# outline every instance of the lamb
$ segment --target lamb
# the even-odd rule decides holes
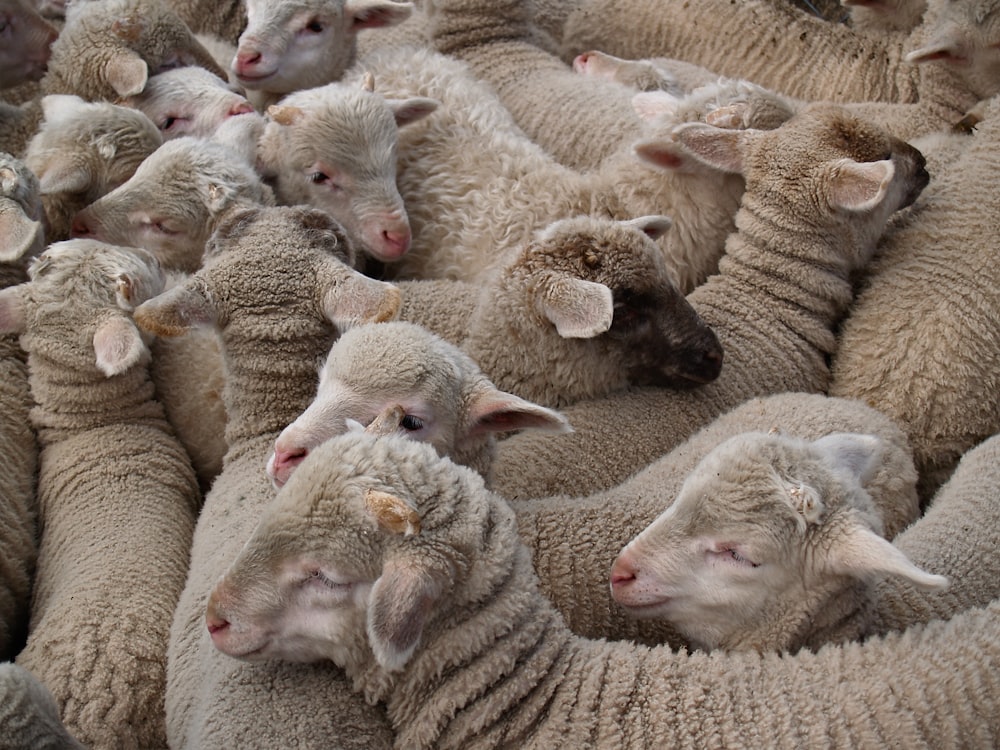
[[[565,62],[541,44],[532,23],[528,3],[515,0],[425,0],[431,43],[438,51],[466,63],[474,75],[491,86],[520,129],[560,163],[578,170],[597,167],[607,154],[616,152],[623,143],[630,143],[640,136],[641,122],[631,106],[631,93],[615,83],[594,79],[580,79]]]
[[[694,102],[682,110],[674,101],[672,111],[650,122],[643,131],[644,138],[606,158],[601,168],[583,174],[560,164],[525,137],[489,88],[472,76],[467,66],[428,49],[388,49],[365,59],[359,69],[344,76],[349,83],[361,69],[374,76],[376,90],[393,99],[426,95],[442,104],[420,123],[400,130],[397,183],[412,227],[412,244],[406,255],[390,263],[385,272],[392,279],[445,278],[482,282],[506,254],[529,240],[533,231],[564,217],[583,214],[622,219],[657,213],[671,214],[676,223],[660,242],[683,290],[688,291],[714,271],[744,187],[741,177],[704,168],[675,145],[672,134],[681,112],[692,119],[704,114]],[[745,93],[738,81],[719,85],[716,99],[739,99]],[[720,104],[706,97],[699,100],[706,109]],[[766,126],[751,120],[750,126]]]
[[[139,112],[107,102],[87,102],[75,95],[48,95],[41,99],[43,118],[25,153],[25,161],[40,179],[45,213],[45,231],[49,243],[70,239],[72,221],[77,212],[129,179],[142,161],[162,144],[161,135],[149,118]]]
[[[1000,430],[1000,411],[995,380],[1000,360],[1000,340],[995,323],[1000,310],[1000,275],[992,262],[996,230],[995,217],[1000,206],[990,186],[1000,165],[996,151],[1000,138],[1000,97],[989,101],[985,118],[956,158],[942,165],[930,190],[887,235],[839,334],[830,383],[831,394],[864,399],[897,419],[909,435],[921,480],[921,494],[926,504],[965,451]]]
[[[718,378],[724,355],[716,337],[679,291],[653,239],[671,224],[665,217],[651,216],[621,222],[582,216],[554,222],[506,260],[473,295],[454,297],[450,289],[421,281],[398,281],[405,298],[401,317],[424,325],[427,318],[454,320],[462,335],[451,340],[472,357],[495,384],[533,401],[556,408],[638,384],[683,388],[699,386]]]
[[[401,407],[401,430],[410,438],[429,442],[439,453],[488,476],[498,433],[534,428],[550,432],[569,432],[569,423],[558,413],[495,387],[470,357],[451,344],[415,324],[401,321],[350,328],[334,344],[320,372],[317,398],[277,438],[265,470],[280,488],[313,447],[345,431],[347,418],[367,425],[393,404]]]
[[[258,144],[258,167],[265,176],[272,179],[278,202],[285,204],[306,204],[326,211],[344,226],[360,250],[378,261],[396,261],[410,249],[411,233],[406,211],[396,183],[397,131],[426,116],[436,108],[437,102],[424,97],[390,100],[373,91],[371,81],[359,86],[337,82],[291,94],[269,110],[269,120]]]
[[[0,338],[0,450],[6,458],[6,467],[0,482],[0,526],[3,530],[0,546],[0,658],[11,658],[20,650],[27,628],[32,580],[37,556],[37,503],[35,491],[38,446],[28,417],[33,403],[29,388],[26,358],[15,336],[5,335]],[[45,247],[38,179],[24,163],[8,154],[0,153],[0,289],[16,285],[27,279],[26,262]]]
[[[719,379],[692,391],[667,393],[657,389],[637,389],[571,405],[564,410],[576,432],[548,445],[533,445],[528,434],[505,440],[494,464],[494,489],[511,499],[537,497],[561,493],[584,495],[616,484],[674,447],[697,428],[749,398],[784,391],[826,392],[830,376],[827,360],[837,345],[833,329],[847,313],[853,297],[852,276],[869,262],[889,217],[899,208],[911,204],[929,180],[919,151],[834,105],[814,104],[776,129],[767,131],[718,129],[705,124],[687,124],[674,132],[683,146],[711,164],[745,173],[747,188],[717,274],[688,295],[688,301],[718,337],[727,358]]]
[[[196,325],[207,325],[220,332],[226,366],[225,399],[227,452],[223,469],[207,493],[193,538],[188,580],[173,618],[168,652],[167,733],[170,747],[283,746],[294,736],[302,747],[329,747],[331,737],[338,737],[343,748],[376,748],[389,746],[389,729],[382,712],[351,696],[340,672],[320,666],[295,669],[276,664],[260,669],[233,669],[211,647],[201,625],[204,601],[216,575],[238,552],[264,506],[270,503],[275,492],[265,471],[266,459],[277,434],[306,408],[315,390],[317,365],[328,352],[340,329],[356,322],[390,320],[399,310],[399,292],[391,285],[362,276],[350,267],[356,252],[341,227],[321,211],[300,207],[257,207],[232,212],[217,229],[201,268],[186,281],[136,309],[136,322],[160,335],[178,335]]]
[[[196,66],[187,66],[161,72],[149,77],[142,92],[122,98],[119,103],[143,112],[156,124],[165,139],[171,139],[186,135],[209,138],[228,117],[253,113],[253,107],[244,95],[236,90],[228,82],[209,70]]]
[[[51,46],[58,35],[58,30],[42,16],[29,0],[4,0],[0,5],[0,16],[4,21],[0,34],[3,43],[0,47],[0,89],[12,88],[26,82],[40,80],[44,74],[51,54]]]
[[[161,290],[164,276],[153,258],[141,251],[80,239],[51,244],[29,268],[30,281],[0,291],[0,330],[18,333],[28,356],[30,386],[35,403],[30,415],[40,443],[38,483],[40,542],[27,641],[15,661],[33,673],[52,691],[67,729],[88,746],[165,747],[164,704],[167,638],[170,618],[184,582],[195,515],[201,500],[190,461],[167,423],[148,376],[149,350],[129,316],[134,307]]]
[[[1000,91],[995,73],[994,31],[981,21],[991,3],[980,0],[930,0],[923,22],[909,36],[901,33],[862,33],[842,24],[831,24],[768,0],[754,0],[733,5],[727,0],[701,2],[695,11],[681,0],[673,3],[609,0],[589,0],[578,7],[566,22],[562,53],[565,60],[591,48],[631,60],[664,55],[698,65],[726,76],[739,76],[798,99],[854,103],[858,113],[878,121],[906,140],[952,126],[980,100]]]
[[[688,93],[701,86],[711,84],[720,77],[700,66],[668,58],[654,58],[638,60],[628,60],[597,50],[590,50],[577,54],[572,61],[573,70],[578,74],[597,77],[613,81],[640,91],[663,91],[678,96]]]
[[[277,3],[264,0],[245,0],[248,23],[239,40],[239,46],[231,66],[236,78],[247,90],[251,100],[262,111],[288,93],[317,87],[339,80],[356,59],[357,34],[362,30],[391,26],[406,21],[413,9],[413,3],[390,0],[304,0],[294,3]]]
[[[74,94],[88,101],[111,100],[141,93],[151,75],[176,67],[198,65],[225,79],[226,74],[176,14],[160,0],[89,0],[68,6],[65,26],[53,45],[48,69],[41,83],[43,94]]]
[[[895,741],[908,747],[936,747],[944,736],[957,746],[990,746],[1000,738],[1000,722],[988,708],[1000,693],[996,631],[997,604],[889,637],[796,655],[687,653],[624,642],[592,641],[573,634],[539,591],[529,552],[519,540],[515,513],[502,498],[486,490],[480,475],[437,455],[430,446],[401,438],[350,433],[325,443],[307,459],[265,512],[245,548],[213,590],[203,620],[217,649],[257,665],[279,659],[330,660],[345,670],[356,693],[385,706],[398,748],[589,747],[640,747],[884,745]],[[886,691],[904,675],[905,689]]]
[[[917,519],[916,492],[911,493],[905,508],[880,508],[880,501],[897,502],[891,493],[870,492],[866,486],[880,466],[885,449],[877,436],[854,433],[834,433],[812,441],[781,434],[746,432],[730,437],[705,455],[665,511],[623,548],[610,570],[613,599],[635,617],[667,619],[693,645],[702,649],[795,651],[863,637],[862,620],[854,616],[880,576],[900,576],[927,590],[945,589],[948,579],[921,570],[883,536],[883,511]]]
[[[1,746],[10,750],[21,748],[36,748],[40,750],[85,750],[84,746],[75,739],[61,722],[58,707],[50,692],[32,673],[12,662],[0,663],[0,735],[4,738]]]
[[[192,272],[201,266],[206,243],[224,215],[236,205],[274,205],[274,194],[251,165],[245,162],[240,154],[210,139],[183,136],[165,142],[144,160],[126,182],[92,203],[75,215],[72,225],[73,235],[144,248],[154,254],[167,270]]]

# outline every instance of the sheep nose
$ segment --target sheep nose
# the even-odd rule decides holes
[[[398,258],[404,255],[408,251],[411,240],[411,235],[409,231],[392,231],[386,230],[382,232],[382,238],[384,243],[388,249],[386,256],[390,258]]]
[[[610,580],[612,589],[625,587],[636,580],[636,570],[632,562],[626,555],[622,554],[616,560],[611,569]]]
[[[271,470],[272,478],[278,486],[282,486],[288,479],[290,475],[296,466],[301,463],[308,454],[308,449],[303,447],[296,447],[289,449],[283,449],[276,446],[274,451],[273,458],[270,466]]]
[[[583,52],[576,56],[572,64],[574,71],[581,72],[586,69],[586,68],[591,56],[589,52]]]
[[[84,218],[78,215],[73,218],[71,225],[71,236],[75,238],[86,237],[94,234]]]
[[[235,60],[235,67],[237,75],[243,75],[250,72],[262,60],[262,54],[259,50],[253,49],[247,50],[238,50]]]
[[[227,114],[227,117],[237,116],[243,114],[249,114],[255,112],[253,107],[248,101],[243,101],[233,106]]]
[[[213,592],[209,599],[206,612],[206,625],[210,635],[214,636],[222,633],[229,627],[230,623],[221,615],[215,592]]]

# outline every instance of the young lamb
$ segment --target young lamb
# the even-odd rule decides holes
[[[166,270],[192,272],[201,266],[207,241],[226,213],[237,207],[247,205],[274,205],[274,194],[251,165],[237,152],[210,139],[183,136],[164,143],[145,159],[126,182],[89,205],[75,216],[72,223],[72,235],[144,248],[156,256]]]
[[[247,89],[249,97],[261,112],[290,92],[317,87],[339,80],[356,59],[357,34],[361,31],[400,24],[410,16],[414,4],[392,0],[299,0],[293,3],[264,0],[245,0],[248,23],[240,38],[232,69],[237,80]]]
[[[534,445],[528,434],[504,440],[494,465],[495,490],[512,499],[565,493],[582,495],[614,485],[671,449],[697,428],[750,397],[783,391],[825,392],[830,384],[828,358],[836,347],[834,330],[853,302],[853,275],[868,263],[892,213],[913,201],[929,180],[919,151],[834,105],[815,104],[774,130],[725,130],[698,123],[683,126],[674,133],[684,147],[721,169],[744,172],[747,188],[736,221],[738,230],[728,238],[718,273],[688,295],[688,301],[719,338],[727,360],[717,381],[684,393],[641,388],[571,405],[564,410],[576,432],[548,445]]]
[[[148,374],[149,349],[130,318],[133,308],[161,290],[164,276],[153,258],[139,249],[118,247],[88,240],[73,240],[52,244],[29,268],[30,281],[0,291],[0,330],[20,332],[20,343],[28,354],[30,384],[35,403],[30,415],[40,443],[38,483],[40,543],[27,642],[15,660],[35,674],[53,693],[66,726],[81,742],[94,747],[165,747],[164,702],[168,626],[185,579],[195,516],[201,499],[189,459],[163,415]]]
[[[943,589],[948,579],[922,571],[883,536],[881,496],[866,489],[886,450],[878,436],[837,432],[812,441],[781,434],[747,432],[731,437],[708,453],[693,470],[668,508],[622,550],[610,569],[612,597],[634,617],[666,619],[693,645],[705,649],[794,651],[865,636],[855,615],[880,576],[901,576],[926,589]],[[912,518],[919,514],[915,503],[910,503]]]
[[[617,152],[622,145],[640,137],[641,123],[631,105],[631,91],[611,82],[581,78],[555,54],[542,45],[531,21],[529,4],[520,0],[425,0],[431,43],[439,52],[467,63],[474,75],[491,86],[522,131],[559,162],[577,169],[588,169],[598,166],[608,154]]]
[[[255,664],[270,665],[275,660],[330,660],[345,670],[355,692],[386,707],[397,748],[544,748],[568,746],[594,748],[886,746],[929,747],[946,737],[957,746],[992,746],[1000,737],[1000,720],[990,708],[1000,695],[996,625],[1000,603],[889,637],[792,655],[686,653],[627,642],[592,641],[572,633],[540,591],[529,553],[518,537],[516,514],[503,499],[487,490],[478,474],[438,456],[430,446],[401,438],[350,433],[325,443],[305,462],[268,507],[245,548],[213,590],[203,622],[219,650]]]
[[[1000,355],[1000,335],[995,322],[1000,312],[1000,272],[993,262],[1000,199],[990,186],[1000,166],[1000,97],[992,99],[985,110],[986,117],[955,159],[943,164],[926,194],[887,235],[841,330],[832,368],[831,394],[861,398],[894,417],[908,433],[921,479],[921,493],[925,502],[931,498],[965,451],[1000,430],[1000,402],[996,386]]]
[[[544,405],[557,408],[639,384],[684,388],[698,386],[718,378],[724,355],[717,338],[679,291],[653,238],[670,224],[664,217],[650,216],[623,222],[584,216],[554,222],[513,254],[471,295],[452,298],[450,289],[424,281],[398,282],[404,296],[403,318],[423,324],[426,318],[451,318],[460,326],[461,336],[454,340],[499,387]],[[442,297],[451,302],[451,310],[444,314]],[[459,290],[469,285],[452,282]]]
[[[0,658],[12,658],[22,646],[28,623],[31,587],[37,554],[37,502],[35,492],[38,446],[28,417],[33,402],[30,392],[26,359],[15,335],[1,335],[0,340],[0,451],[5,457],[5,468],[0,481],[0,617]],[[0,289],[25,282],[27,260],[38,254],[45,247],[38,179],[24,163],[5,153],[0,153]]]
[[[669,58],[653,58],[638,60],[629,60],[611,55],[598,50],[589,50],[576,55],[572,61],[573,71],[579,74],[613,81],[640,91],[663,91],[678,96],[688,93],[701,86],[713,83],[719,79],[718,75],[700,66]]]
[[[150,76],[171,68],[198,64],[225,79],[226,74],[176,14],[160,0],[89,0],[68,6],[65,26],[53,45],[48,69],[42,81],[42,91],[47,94],[75,94],[88,101],[112,100],[141,93]]]
[[[128,180],[140,164],[162,144],[162,137],[151,120],[139,111],[105,102],[87,102],[75,95],[49,95],[42,98],[43,121],[25,151],[25,161],[39,177],[45,210],[46,236],[50,243],[70,239],[73,218],[79,211]]]
[[[344,748],[376,748],[389,746],[389,730],[383,713],[352,696],[340,672],[320,666],[294,669],[277,663],[263,668],[235,669],[212,648],[202,626],[204,601],[219,572],[235,557],[263,509],[273,500],[274,489],[265,471],[266,459],[279,432],[305,409],[315,393],[317,365],[328,352],[340,328],[352,323],[390,320],[399,310],[399,292],[389,284],[370,279],[351,269],[355,251],[341,227],[321,211],[300,207],[260,207],[232,213],[217,229],[201,268],[184,282],[138,308],[136,318],[140,325],[163,335],[180,335],[193,326],[207,325],[220,332],[226,368],[224,397],[227,414],[226,437],[229,447],[222,470],[206,494],[192,543],[188,580],[174,614],[168,650],[167,733],[170,747],[283,747],[295,736],[303,747],[328,747],[332,736],[340,739]]]
[[[562,165],[524,135],[488,85],[475,79],[467,65],[427,49],[387,49],[365,59],[344,80],[353,81],[360,71],[374,75],[375,89],[390,98],[429,97],[442,104],[421,122],[399,131],[397,184],[412,227],[412,244],[408,254],[386,267],[391,278],[451,278],[472,281],[484,281],[504,255],[528,241],[533,232],[559,219],[582,214],[621,219],[660,213],[673,217],[675,224],[660,241],[668,263],[685,292],[714,272],[743,190],[742,177],[705,168],[676,145],[671,132],[682,116],[697,119],[729,97],[734,103],[746,94],[738,81],[720,85],[714,98],[704,96],[683,106],[674,101],[661,117],[652,118],[642,129],[643,138],[624,143],[596,169],[584,173]],[[753,119],[745,126],[770,127]]]
[[[4,20],[0,31],[0,76],[0,89],[12,88],[26,82],[40,80],[46,71],[51,52],[51,46],[58,35],[58,30],[42,16],[29,0],[1,0],[0,5],[0,19]]]
[[[831,24],[770,0],[751,0],[734,4],[726,0],[704,0],[695,6],[681,0],[589,0],[578,7],[566,22],[562,56],[569,60],[583,51],[595,49],[629,59],[666,56],[702,66],[721,75],[741,77],[805,101],[854,102],[858,113],[891,127],[895,135],[908,139],[950,127],[980,100],[1000,91],[995,71],[997,31],[992,22],[984,23],[996,0],[930,0],[923,22],[910,33],[862,33],[842,24]]]
[[[495,434],[530,429],[567,433],[572,428],[560,414],[497,388],[466,353],[418,325],[401,321],[350,328],[335,342],[320,372],[318,394],[309,407],[279,434],[265,468],[277,487],[283,485],[299,463],[320,443],[347,430],[347,419],[367,425],[386,409],[398,404],[403,411],[401,430],[409,437],[431,443],[439,453],[488,477],[496,443]]]
[[[0,734],[3,738],[3,747],[12,749],[19,748],[48,748],[64,750],[87,750],[69,732],[60,719],[58,707],[51,693],[31,672],[12,662],[0,663]]]
[[[118,103],[142,111],[156,124],[165,139],[171,139],[186,135],[202,137],[211,137],[225,120],[234,116],[252,113],[254,109],[245,96],[226,81],[211,71],[197,66],[187,66],[161,72],[149,77],[142,92],[122,98]]]
[[[273,183],[278,202],[292,205],[310,205],[328,212],[344,226],[360,250],[380,261],[396,261],[410,249],[411,232],[403,200],[396,185],[398,130],[426,116],[436,108],[436,101],[421,97],[398,100],[387,99],[373,90],[369,80],[361,85],[337,82],[291,94],[268,110],[269,120],[258,144],[258,167]]]

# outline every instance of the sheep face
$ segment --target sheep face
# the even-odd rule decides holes
[[[41,219],[43,214],[38,179],[26,164],[6,153],[0,151],[0,235],[4,238],[0,246],[0,262],[9,263],[41,252],[44,245],[44,232]]]
[[[4,0],[0,5],[0,69],[0,89],[13,87],[27,81],[38,81],[44,74],[50,55],[50,47],[58,35],[58,30],[42,17],[33,5],[26,0]]]
[[[389,670],[401,668],[412,655],[443,597],[452,592],[456,608],[483,595],[491,575],[474,573],[477,566],[488,565],[483,528],[501,529],[516,538],[513,512],[505,506],[466,501],[486,492],[479,476],[437,456],[431,446],[394,436],[376,437],[354,431],[321,445],[277,494],[242,551],[213,590],[208,603],[206,623],[214,644],[225,653],[244,659],[331,660],[350,671],[370,665],[374,659]]]
[[[307,204],[326,211],[344,225],[361,250],[381,261],[395,261],[409,250],[411,231],[402,198],[396,186],[397,128],[417,120],[434,110],[436,104],[426,98],[392,102],[362,87],[330,84],[323,87],[292,95],[268,110],[270,120],[261,138],[259,156],[263,169],[275,176],[275,189],[280,202],[292,204]]]
[[[694,643],[705,648],[783,649],[797,645],[805,627],[821,627],[824,611],[837,596],[857,594],[857,582],[883,574],[905,575],[918,584],[937,586],[943,581],[918,569],[880,535],[882,521],[864,487],[880,456],[880,442],[871,436],[839,434],[808,442],[775,434],[746,433],[727,440],[706,456],[688,478],[673,504],[621,552],[611,571],[612,596],[634,616],[669,620]]]
[[[141,93],[121,99],[121,104],[141,111],[155,123],[165,139],[171,139],[186,135],[200,137],[210,137],[227,118],[255,112],[253,107],[245,96],[217,75],[200,67],[188,66],[166,71],[150,77]]]
[[[192,272],[200,266],[206,243],[223,213],[239,203],[254,205],[274,202],[271,193],[251,167],[238,155],[223,146],[199,139],[186,137],[167,142],[142,162],[128,181],[79,212],[73,222],[73,236],[94,238],[109,242],[142,247],[155,254],[166,268]]]
[[[237,53],[232,63],[232,69],[240,83],[247,88],[279,94],[320,86],[339,79],[354,61],[356,52],[356,34],[363,29],[391,25],[405,20],[412,11],[412,4],[385,0],[301,0],[277,3],[264,0],[247,0],[246,5],[248,25],[240,37]]]
[[[348,419],[367,425],[387,408],[398,404],[404,412],[398,431],[410,438],[431,444],[440,456],[448,455],[456,462],[486,474],[493,451],[493,434],[530,428],[564,432],[570,428],[562,415],[494,387],[468,355],[419,326],[401,321],[350,328],[334,345],[321,371],[317,397],[304,413],[280,433],[267,464],[267,472],[278,487],[284,484],[301,461],[319,444],[347,430]]]

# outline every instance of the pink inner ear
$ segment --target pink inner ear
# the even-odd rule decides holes
[[[637,152],[643,160],[647,161],[665,169],[679,169],[683,164],[683,159],[673,151],[667,148],[647,146],[637,148]]]

